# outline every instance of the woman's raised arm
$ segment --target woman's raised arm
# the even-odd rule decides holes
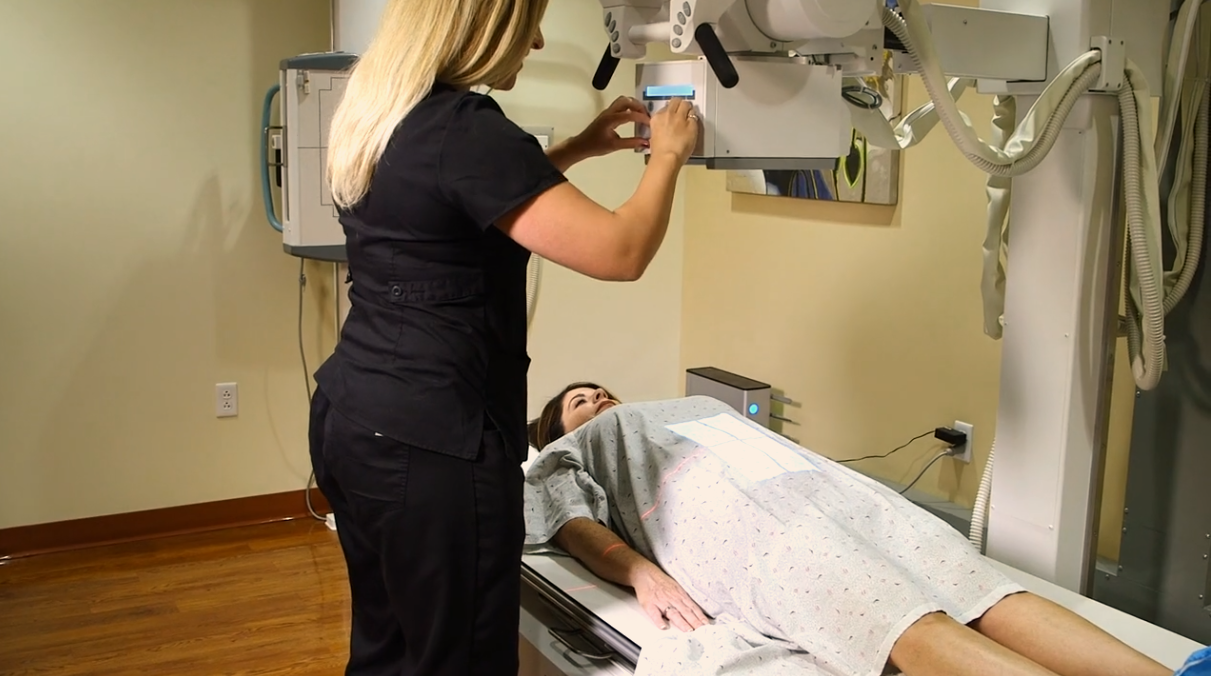
[[[641,277],[656,254],[665,236],[671,215],[677,178],[697,142],[698,122],[688,101],[674,101],[651,118],[652,134],[648,164],[633,196],[616,209],[610,210],[598,204],[569,183],[562,183],[523,203],[496,223],[499,229],[530,251],[567,268],[594,278],[612,281],[633,281]]]

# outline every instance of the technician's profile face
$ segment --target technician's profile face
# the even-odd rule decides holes
[[[515,72],[493,87],[495,89],[505,91],[511,90],[515,86],[518,74],[519,73]],[[532,51],[544,49],[545,43],[545,39],[540,26],[537,32],[534,40],[531,44],[530,49]]]

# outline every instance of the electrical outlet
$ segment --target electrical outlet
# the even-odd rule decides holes
[[[228,417],[234,417],[238,415],[238,387],[236,383],[220,383],[215,386],[216,402],[216,416],[221,418]]]
[[[968,463],[972,462],[972,450],[974,439],[974,425],[956,420],[954,425],[954,429],[965,434],[967,439],[966,443],[960,446],[954,447],[953,458],[961,462]]]
[[[551,127],[523,127],[523,130],[536,138],[543,150],[547,150],[553,142],[554,136],[554,129]]]

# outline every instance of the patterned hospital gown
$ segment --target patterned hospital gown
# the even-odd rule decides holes
[[[1024,590],[988,564],[956,530],[883,485],[798,446],[744,418],[724,403],[705,397],[622,405],[609,410],[541,452],[526,473],[527,552],[552,552],[551,538],[571,519],[584,516],[607,525],[638,552],[658,564],[717,622],[733,622],[809,659],[815,672],[843,676],[878,676],[885,671],[892,646],[907,628],[927,613],[944,612],[963,624],[975,620],[1005,596]]]

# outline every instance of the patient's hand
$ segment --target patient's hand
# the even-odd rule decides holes
[[[649,617],[657,627],[663,629],[667,628],[666,620],[682,631],[689,632],[710,623],[703,612],[678,583],[653,564],[652,565],[635,577],[634,586],[639,602]]]

